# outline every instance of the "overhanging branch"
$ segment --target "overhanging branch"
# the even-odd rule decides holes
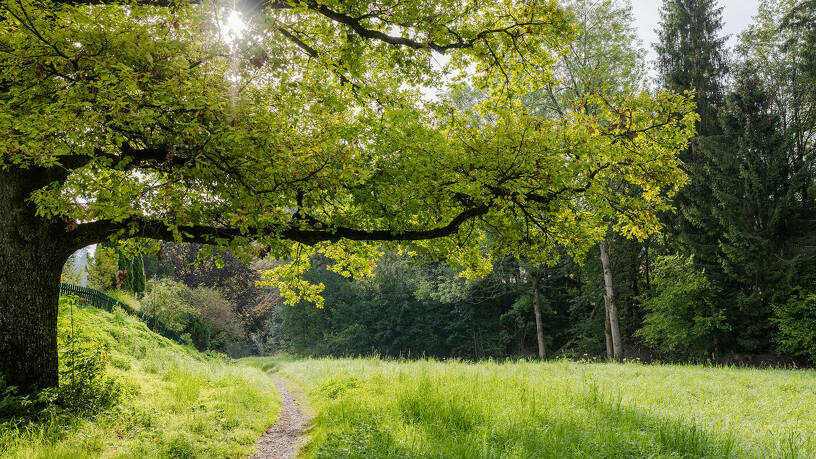
[[[163,221],[137,217],[129,218],[121,221],[103,220],[80,224],[71,233],[73,244],[77,249],[94,243],[101,242],[118,233],[124,231],[128,237],[139,237],[159,240],[174,241],[178,235],[182,242],[210,244],[216,243],[217,239],[231,239],[239,237],[247,237],[271,235],[276,238],[294,241],[311,246],[321,242],[336,242],[343,239],[359,241],[413,241],[433,239],[449,236],[457,232],[462,224],[487,213],[489,209],[485,204],[464,210],[444,226],[426,230],[411,230],[407,231],[389,230],[366,230],[343,227],[335,227],[327,229],[299,229],[286,226],[270,226],[249,228],[245,233],[238,228],[201,225],[180,225],[175,232]]]
[[[397,46],[402,46],[413,49],[431,49],[443,54],[450,50],[471,48],[478,42],[484,40],[490,35],[501,34],[508,34],[515,38],[514,31],[523,29],[527,27],[545,25],[545,22],[535,21],[519,22],[503,27],[482,30],[470,38],[465,38],[445,25],[445,29],[456,39],[449,43],[440,43],[433,41],[422,41],[402,36],[390,35],[382,31],[366,26],[363,21],[371,15],[367,14],[357,17],[333,9],[314,0],[303,3],[306,9],[313,11],[339,24],[345,25],[361,37]],[[235,8],[244,11],[258,11],[264,9],[277,10],[294,8],[292,3],[285,1],[261,0],[239,0]],[[187,2],[180,0],[132,0],[128,3],[148,6],[171,7],[186,3],[198,3],[198,0],[191,0]],[[70,5],[83,5],[122,4],[123,0],[54,0],[55,3]],[[399,24],[390,24],[396,26]]]

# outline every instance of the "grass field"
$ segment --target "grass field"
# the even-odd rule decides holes
[[[275,387],[262,371],[242,365],[234,365],[222,357],[204,355],[187,346],[181,346],[149,331],[143,323],[121,312],[111,314],[98,309],[75,307],[73,311],[74,326],[109,347],[110,359],[107,372],[122,388],[122,396],[117,405],[92,414],[78,415],[67,410],[51,407],[36,420],[27,422],[0,420],[0,457],[29,458],[141,457],[238,457],[252,452],[254,443],[267,427],[275,422],[280,403]],[[59,329],[62,337],[70,327],[71,310],[61,303]]]
[[[371,359],[339,359],[298,360],[269,358],[252,360],[250,364],[273,371],[306,389],[317,415],[306,457],[437,457],[441,458],[638,457],[816,457],[816,371],[765,370],[687,366],[646,366],[638,364],[586,364],[569,362],[535,363],[476,363],[426,361],[406,362]]]

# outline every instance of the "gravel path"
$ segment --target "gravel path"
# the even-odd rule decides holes
[[[300,448],[306,439],[302,435],[311,418],[304,414],[303,403],[296,395],[286,389],[284,381],[275,377],[274,381],[281,395],[282,403],[278,421],[275,425],[267,429],[265,435],[256,442],[257,452],[252,458],[263,459],[273,458],[278,459],[295,459]]]

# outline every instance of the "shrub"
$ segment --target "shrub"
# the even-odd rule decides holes
[[[142,312],[149,316],[162,322],[168,329],[178,333],[184,332],[190,315],[198,315],[197,311],[193,309],[185,299],[189,294],[189,289],[182,284],[168,279],[153,279],[147,283],[147,291],[141,302]]]
[[[188,336],[191,344],[201,351],[207,350],[210,346],[211,340],[211,329],[202,320],[198,315],[189,314],[186,319],[185,332],[182,337]]]
[[[65,336],[61,337],[59,362],[61,367],[59,371],[60,381],[56,393],[56,402],[61,406],[76,411],[88,411],[95,412],[111,406],[117,402],[121,394],[121,387],[114,379],[106,376],[105,371],[107,364],[111,359],[109,349],[106,343],[78,325],[72,324],[71,328]],[[69,303],[69,307],[73,308],[73,298],[65,297],[60,300]]]
[[[778,326],[777,342],[781,351],[805,358],[812,364],[816,364],[816,293],[805,294],[798,292],[785,303],[774,307],[775,316],[773,320]]]
[[[195,323],[188,327],[189,332],[196,342],[196,331],[203,339],[205,332],[203,327],[207,327],[207,340],[211,342],[210,346],[224,351],[228,343],[245,338],[245,333],[231,305],[218,290],[206,287],[198,287],[191,290],[189,296],[189,305],[199,313],[201,324]],[[197,345],[200,350],[204,348]]]
[[[716,305],[717,290],[709,281],[704,273],[695,268],[692,257],[684,257],[675,255],[661,257],[656,261],[653,281],[654,295],[643,298],[643,306],[648,312],[645,317],[643,327],[635,333],[665,358],[678,359],[704,360],[717,350],[716,336],[723,330],[729,330],[724,311]]]
[[[136,311],[140,311],[142,306],[140,301],[132,293],[125,290],[119,289],[114,289],[103,292],[109,296],[127,305],[131,308]]]

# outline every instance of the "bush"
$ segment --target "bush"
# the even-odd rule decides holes
[[[195,341],[197,333],[202,339],[205,335],[204,327],[206,327],[206,337],[211,348],[225,350],[230,343],[245,338],[245,333],[231,305],[218,290],[206,287],[197,287],[189,292],[189,305],[197,311],[200,318],[201,324],[196,323],[187,328]],[[205,349],[196,345],[201,349]]]
[[[78,325],[73,325],[65,336],[60,338],[60,368],[59,372],[60,380],[55,399],[58,405],[76,411],[86,411],[95,412],[113,405],[117,402],[121,394],[121,387],[115,380],[105,375],[106,366],[111,359],[109,349],[106,343]],[[73,298],[65,297],[60,300],[68,303],[69,307],[73,308]]]
[[[225,351],[238,340],[245,338],[245,333],[231,305],[218,290],[206,287],[190,288],[181,283],[167,279],[151,279],[147,285],[147,292],[141,302],[141,311],[148,316],[161,322],[170,330],[181,335],[188,343],[194,345],[198,350],[215,349]],[[127,295],[119,293],[117,297],[127,299]]]
[[[168,279],[153,279],[147,283],[147,291],[141,302],[142,312],[151,317],[160,321],[170,330],[177,333],[183,333],[191,315],[198,315],[197,311],[193,309],[184,298],[189,296],[189,289],[182,284]]]
[[[114,289],[103,292],[106,294],[122,303],[127,305],[135,311],[140,311],[142,306],[140,301],[132,293],[125,290],[119,289]]]
[[[2,375],[0,375],[0,418],[15,418],[19,421],[36,418],[54,409],[61,408],[75,413],[95,413],[113,406],[120,400],[122,393],[122,386],[113,378],[106,375],[106,368],[111,359],[108,346],[100,337],[71,320],[71,327],[64,332],[61,326],[58,336],[59,360],[59,385],[55,388],[47,388],[35,394],[20,396],[16,386],[7,386]],[[60,297],[60,309],[70,308],[68,312],[72,315],[76,299],[72,297]]]
[[[61,355],[61,361],[65,363],[60,369],[60,384],[58,388],[56,401],[61,406],[76,411],[86,411],[95,412],[112,406],[118,401],[121,394],[121,386],[112,378],[105,376],[105,369],[110,359],[109,349],[102,343],[82,335],[78,335],[66,341],[66,346]]]
[[[643,307],[649,312],[645,315],[643,328],[634,333],[665,358],[703,361],[717,351],[716,337],[721,331],[729,329],[725,315],[725,310],[718,308],[716,304],[717,290],[709,281],[703,272],[696,270],[692,258],[676,255],[660,257],[655,263],[654,278],[654,295],[642,299]]]
[[[186,319],[185,333],[181,336],[188,336],[191,344],[201,351],[207,350],[210,346],[211,334],[210,328],[197,315],[189,314]]]
[[[4,376],[0,373],[0,419],[9,418],[23,414],[28,403],[28,398],[19,396],[18,393],[18,388],[15,386],[7,386],[5,380]]]
[[[816,364],[816,293],[804,294],[798,292],[785,303],[774,307],[775,316],[773,320],[778,326],[777,342],[781,351],[805,358],[812,364]]]

